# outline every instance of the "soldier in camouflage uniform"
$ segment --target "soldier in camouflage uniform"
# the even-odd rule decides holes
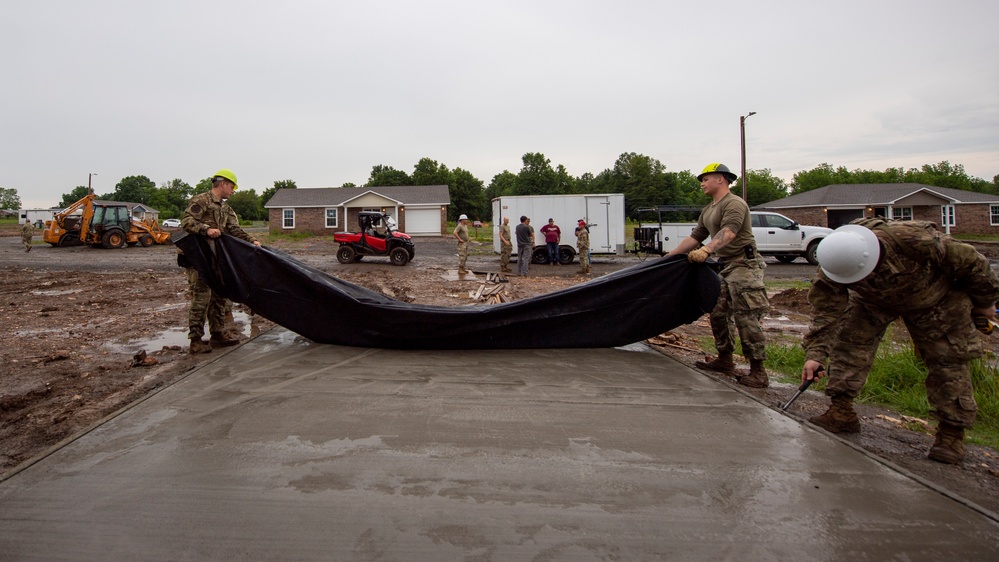
[[[511,228],[509,226],[509,217],[504,217],[502,224],[499,229],[499,234],[501,245],[501,253],[500,258],[501,272],[506,273],[511,273],[509,266],[511,254],[513,249]]]
[[[216,238],[225,233],[260,246],[259,242],[240,228],[238,218],[226,201],[238,187],[235,174],[231,170],[221,169],[212,177],[212,190],[192,197],[181,220],[181,226],[186,232]],[[239,342],[224,333],[227,300],[212,293],[193,267],[187,266],[186,271],[191,298],[189,314],[189,328],[190,350],[191,354],[211,352],[213,346],[220,347],[234,345]],[[202,340],[206,318],[209,324],[210,338],[209,343]]]
[[[576,230],[577,243],[577,247],[581,268],[579,273],[586,275],[590,274],[589,252],[589,234],[585,220],[579,220]]]
[[[668,255],[687,253],[688,261],[701,264],[714,252],[723,266],[721,272],[721,288],[718,300],[709,317],[718,355],[713,361],[699,361],[694,364],[700,368],[736,377],[739,384],[755,388],[768,387],[769,381],[764,365],[766,357],[764,334],[761,325],[762,318],[769,309],[769,302],[763,280],[765,263],[757,251],[748,204],[730,191],[730,186],[738,178],[724,164],[711,163],[698,176],[703,192],[712,197],[712,202],[703,209],[690,236],[681,241]],[[749,376],[736,375],[733,355],[735,342],[730,325],[734,319],[744,354],[750,361]],[[710,234],[711,240],[706,246],[698,247]]]
[[[470,240],[468,228],[468,217],[464,214],[460,215],[458,223],[452,234],[457,240],[457,250],[459,261],[458,274],[465,274],[470,272],[466,269],[466,264],[468,253],[468,244]]]
[[[970,246],[941,233],[934,224],[922,221],[888,222],[878,219],[859,219],[840,228],[823,240],[816,252],[820,265],[808,297],[815,313],[809,332],[803,341],[807,356],[802,372],[802,381],[822,376],[815,370],[828,361],[826,394],[832,399],[828,411],[809,420],[831,432],[859,433],[861,425],[851,403],[863,388],[880,341],[890,323],[901,317],[928,372],[925,384],[932,415],[940,422],[929,459],[958,465],[963,459],[964,429],[972,427],[977,411],[970,375],[969,360],[983,356],[983,348],[973,321],[974,314],[995,319],[995,304],[999,297],[999,279],[986,258]]]
[[[30,252],[31,248],[34,231],[34,225],[30,221],[26,220],[21,230],[22,241],[25,248],[25,252]]]

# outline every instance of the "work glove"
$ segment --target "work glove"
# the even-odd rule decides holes
[[[711,252],[704,247],[701,247],[688,253],[687,256],[688,261],[692,263],[702,263],[709,257]]]

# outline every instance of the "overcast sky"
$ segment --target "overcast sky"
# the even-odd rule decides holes
[[[994,0],[732,1],[607,0],[215,1],[8,0],[0,11],[0,187],[17,189],[25,207],[49,207],[92,174],[96,193],[109,193],[124,176],[145,175],[160,185],[177,177],[193,185],[223,166],[235,170],[241,187],[262,191],[276,180],[293,179],[300,188],[365,183],[373,165],[384,164],[409,173],[421,157],[468,170],[488,185],[495,174],[520,171],[525,152],[540,152],[575,176],[610,169],[621,153],[634,152],[656,158],[670,170],[699,171],[705,164],[719,160],[736,171],[740,165],[739,116],[756,111],[746,122],[748,168],[769,170],[786,180],[823,162],[852,169],[908,168],[947,160],[988,181],[999,172],[999,37],[999,3]]]

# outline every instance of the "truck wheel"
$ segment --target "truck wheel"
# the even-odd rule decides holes
[[[355,256],[356,252],[351,246],[347,245],[341,245],[337,252],[337,260],[342,264],[347,264],[351,263],[355,260]]]
[[[558,260],[561,265],[569,265],[573,263],[576,253],[571,247],[567,246],[560,246],[558,252]]]
[[[793,262],[799,256],[791,255],[778,255],[775,256],[778,261],[785,264],[789,264]]]
[[[396,247],[390,251],[390,260],[393,265],[402,266],[407,264],[409,260],[409,255],[408,251],[404,248],[400,247]]]
[[[139,239],[139,243],[144,247],[148,247],[154,244],[154,238],[149,234],[143,234]]]
[[[543,246],[537,247],[533,251],[531,263],[539,265],[544,265],[549,264],[549,260],[547,250],[547,248]]]
[[[124,247],[126,243],[126,238],[123,232],[117,229],[113,229],[104,233],[101,240],[103,247],[107,249],[116,249]]]
[[[817,241],[810,244],[807,249],[805,255],[806,259],[808,263],[815,266],[820,265],[816,255],[818,246],[820,241]]]

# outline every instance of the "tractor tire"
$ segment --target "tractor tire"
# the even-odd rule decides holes
[[[776,258],[780,263],[789,264],[795,261],[798,256],[792,255],[777,255]]]
[[[105,232],[101,240],[102,246],[107,249],[114,249],[123,248],[126,244],[126,237],[123,231],[117,229],[113,229]]]
[[[79,239],[80,231],[69,231],[64,234],[59,240],[58,245],[60,247],[67,247],[81,245],[84,243]]]
[[[143,247],[147,247],[152,246],[155,242],[154,238],[149,234],[144,234],[139,238],[139,242]]]
[[[347,264],[351,263],[355,261],[356,252],[351,246],[347,245],[341,245],[337,251],[337,260],[342,264]]]
[[[409,252],[405,248],[401,247],[397,247],[392,249],[390,253],[390,259],[392,264],[398,266],[402,266],[406,265],[409,261]]]

